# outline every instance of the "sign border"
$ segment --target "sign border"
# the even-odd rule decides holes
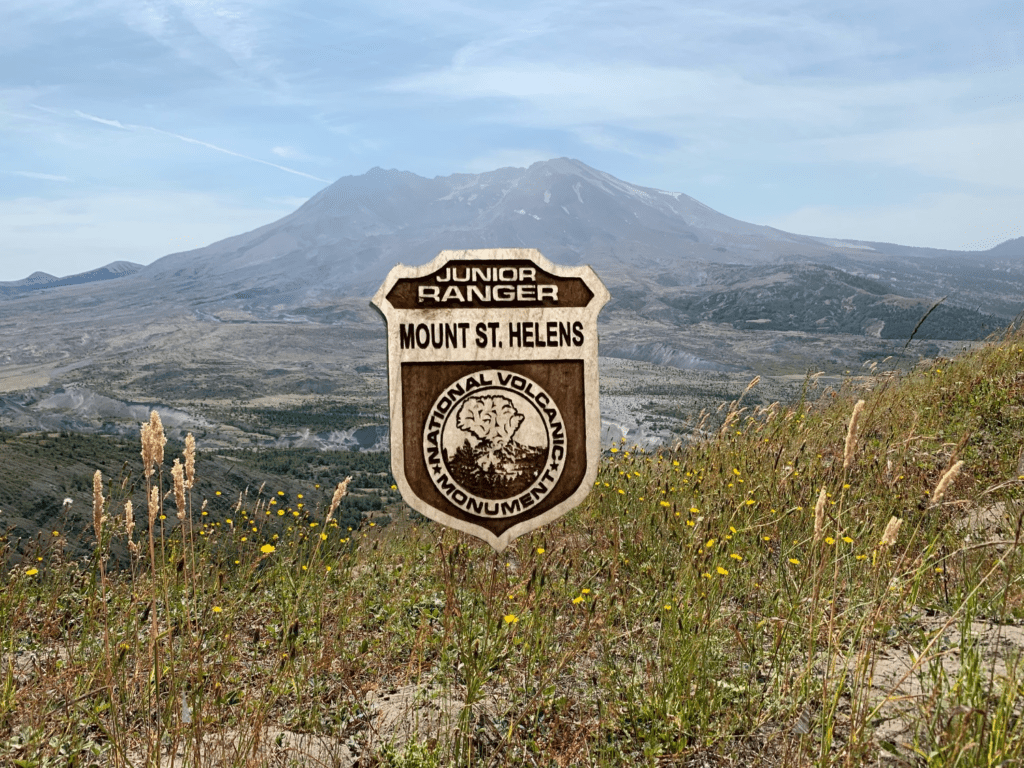
[[[536,249],[498,249],[444,250],[428,263],[418,266],[399,264],[392,268],[384,282],[369,302],[382,316],[387,327],[388,345],[387,359],[390,417],[390,433],[392,474],[404,500],[416,511],[435,521],[483,540],[501,553],[514,539],[557,519],[581,503],[592,489],[598,475],[601,452],[601,426],[597,348],[597,338],[593,339],[595,350],[592,361],[588,356],[570,358],[582,361],[585,393],[586,471],[577,489],[566,499],[542,513],[514,525],[498,535],[481,526],[455,517],[421,499],[407,482],[404,469],[405,438],[400,364],[397,359],[397,334],[392,331],[389,314],[417,310],[397,309],[386,298],[398,280],[423,278],[439,270],[448,263],[467,260],[528,260],[557,277],[582,279],[594,294],[587,306],[578,311],[592,313],[595,335],[598,314],[611,296],[590,265],[571,267],[554,264]],[[490,362],[500,366],[501,359],[467,359],[463,362]],[[525,361],[529,358],[519,358],[506,361],[512,363]]]

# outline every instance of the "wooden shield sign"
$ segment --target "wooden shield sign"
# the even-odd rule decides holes
[[[597,315],[610,296],[590,266],[562,268],[532,249],[442,251],[431,263],[419,267],[395,266],[372,300],[387,323],[392,471],[404,499],[414,509],[433,520],[481,538],[500,552],[514,539],[565,514],[585,498],[596,479],[600,454]]]

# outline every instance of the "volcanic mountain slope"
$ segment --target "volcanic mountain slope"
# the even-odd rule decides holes
[[[744,283],[741,267],[752,268],[745,282],[768,280],[777,294],[786,292],[778,273],[763,273],[765,267],[796,264],[829,265],[887,286],[876,295],[920,299],[913,307],[897,299],[881,301],[878,312],[853,312],[866,321],[859,327],[849,318],[818,324],[800,319],[789,326],[810,331],[826,328],[873,334],[878,320],[901,332],[905,321],[894,316],[945,295],[947,307],[982,313],[972,318],[947,310],[931,319],[937,337],[962,338],[980,328],[1001,324],[985,315],[994,314],[1008,321],[1024,306],[1024,240],[1007,242],[989,252],[968,253],[802,236],[730,218],[685,195],[632,185],[575,160],[560,158],[529,166],[427,179],[408,172],[375,168],[360,176],[343,177],[283,219],[201,249],[169,255],[146,268],[138,275],[140,282],[175,286],[175,295],[206,311],[230,308],[263,315],[271,306],[303,318],[332,321],[345,319],[330,307],[342,296],[371,296],[395,263],[424,264],[445,249],[509,247],[535,247],[558,264],[590,263],[616,296],[678,294],[664,303],[675,310],[661,315],[687,322],[690,293],[706,294],[720,265],[729,265],[734,279]],[[794,301],[836,291],[836,276],[824,271],[786,271],[783,277],[795,278]],[[840,295],[825,297],[860,306],[865,301],[848,279]],[[762,319],[703,309],[696,314],[729,322]],[[736,303],[751,298],[746,293],[736,296]]]
[[[406,172],[375,168],[361,176],[345,177],[318,193],[293,213],[276,222],[198,250],[166,256],[145,270],[145,278],[174,277],[186,293],[221,299],[231,297],[244,302],[302,304],[344,295],[372,295],[395,263],[424,264],[445,249],[509,247],[536,247],[552,260],[562,264],[590,263],[610,286],[633,283],[639,275],[676,285],[687,283],[691,271],[684,265],[694,261],[764,264],[797,254],[804,259],[823,259],[843,247],[730,218],[681,193],[670,193],[629,184],[572,159],[538,162],[526,169],[507,168],[476,175],[459,174],[428,179]]]
[[[646,315],[662,317],[679,326],[691,325],[699,322],[726,323],[738,330],[771,330],[863,335],[887,339],[908,339],[933,301],[907,296],[878,280],[848,273],[834,267],[811,264],[792,263],[767,266],[708,265],[702,273],[700,285],[692,288],[649,292],[619,291],[619,305],[632,305]],[[923,339],[979,339],[1005,325],[1002,319],[958,306],[947,306],[943,303],[936,307],[914,336]]]

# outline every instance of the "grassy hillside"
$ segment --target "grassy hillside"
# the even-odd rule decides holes
[[[389,526],[350,530],[328,514],[332,488],[280,489],[225,503],[199,492],[208,457],[196,457],[197,487],[177,500],[170,486],[172,451],[149,482],[159,488],[151,529],[144,500],[129,548],[119,484],[102,484],[90,558],[70,561],[49,539],[6,575],[0,603],[0,762],[21,765],[249,765],[428,766],[1011,765],[1024,759],[1022,730],[1024,618],[1021,560],[1024,406],[1024,338],[1018,334],[955,359],[786,406],[728,405],[725,425],[714,440],[653,454],[618,445],[603,463],[596,487],[582,507],[496,556],[486,546],[412,515]],[[107,568],[104,557],[116,545],[136,552],[123,572]],[[176,521],[180,502],[185,525],[161,529],[159,514]]]
[[[40,547],[52,554],[59,549],[62,558],[74,560],[88,559],[94,554],[96,541],[92,533],[92,488],[94,471],[102,470],[107,495],[115,495],[121,503],[131,498],[139,525],[145,525],[146,496],[138,442],[110,435],[94,435],[68,432],[0,434],[0,534],[7,545],[0,563],[9,566],[33,558]],[[209,501],[208,517],[232,508],[241,496],[255,503],[280,491],[282,501],[291,501],[304,492],[313,504],[320,504],[338,481],[352,474],[351,491],[336,515],[348,526],[357,527],[364,517],[384,515],[400,498],[392,488],[389,455],[348,451],[322,451],[311,449],[218,450],[203,456],[202,473],[196,479],[192,495]],[[111,543],[110,557],[117,567],[129,565],[127,542],[115,538]],[[170,440],[165,452],[180,454],[183,444]],[[175,516],[163,522],[169,531],[177,525]]]

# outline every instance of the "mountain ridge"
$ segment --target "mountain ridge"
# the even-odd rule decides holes
[[[15,281],[0,281],[0,297],[16,295],[37,290],[122,278],[136,273],[143,269],[144,265],[123,260],[118,260],[95,269],[60,277],[41,271],[34,272],[26,278]]]

